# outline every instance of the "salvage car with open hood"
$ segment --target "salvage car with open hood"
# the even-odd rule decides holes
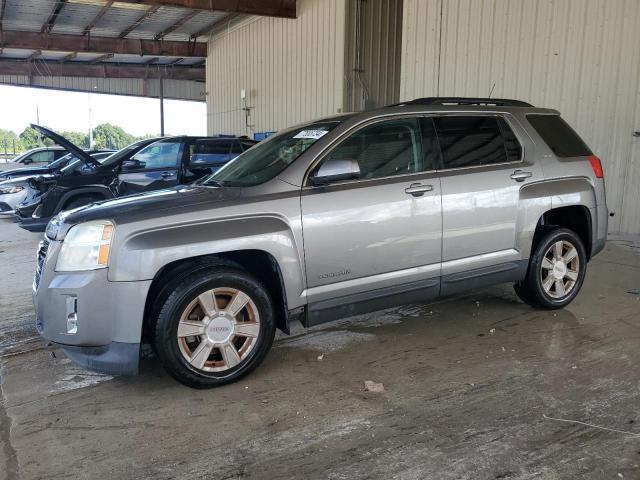
[[[61,211],[120,196],[165,188],[192,182],[216,170],[256,142],[246,139],[238,139],[234,137],[201,137],[183,136],[142,140],[122,149],[102,162],[96,161],[76,146],[59,135],[45,128],[33,125],[37,130],[74,153],[78,159],[60,170],[57,174],[34,178],[29,181],[34,191],[16,208],[16,216],[21,223],[21,227],[31,231],[43,231],[51,217]]]

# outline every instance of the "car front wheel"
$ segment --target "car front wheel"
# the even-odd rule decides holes
[[[271,300],[265,288],[251,276],[242,270],[224,266],[217,266],[214,271],[199,271],[181,281],[164,302],[158,317],[155,330],[155,345],[157,353],[168,372],[181,383],[196,388],[208,388],[234,382],[258,366],[269,352],[275,333],[275,322]]]

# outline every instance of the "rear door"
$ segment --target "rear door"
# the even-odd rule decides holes
[[[142,149],[128,161],[123,162],[118,177],[118,185],[117,190],[119,195],[125,195],[171,187],[180,184],[180,168],[185,149],[183,140],[169,139],[154,143]]]
[[[184,183],[190,183],[206,175],[214,173],[229,161],[232,157],[231,152],[233,139],[227,138],[210,138],[206,139],[197,139],[192,141],[188,146],[188,150]]]
[[[434,117],[441,153],[442,162],[439,168],[442,189],[443,241],[442,257],[443,293],[457,291],[464,281],[483,277],[503,268],[507,271],[512,268],[519,268],[520,253],[516,250],[518,209],[521,189],[529,183],[543,179],[539,165],[525,160],[522,143],[514,132],[515,120],[505,116],[492,114],[453,114]]]

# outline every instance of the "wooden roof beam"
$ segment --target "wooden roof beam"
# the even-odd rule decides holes
[[[296,18],[296,0],[117,0],[124,3],[141,4],[160,7],[162,6],[184,8],[195,10],[208,11],[222,11],[226,12],[268,16],[291,18]]]
[[[83,34],[85,35],[89,33],[106,13],[115,1],[113,0],[108,0],[105,4],[88,25],[84,27]]]
[[[207,54],[207,44],[200,42],[174,41],[164,41],[140,39],[133,39],[71,35],[67,34],[49,34],[45,33],[3,30],[0,39],[0,47],[45,51],[50,50],[56,51],[77,52],[146,55],[151,56],[196,57],[204,58]]]
[[[175,66],[107,63],[91,64],[84,62],[60,63],[56,61],[49,61],[41,60],[37,61],[38,68],[34,70],[34,63],[23,60],[16,60],[0,59],[0,75],[38,75],[40,70],[45,71],[48,76],[88,77],[103,78],[159,78],[181,80],[205,81],[205,69],[201,67]]]
[[[56,0],[52,12],[47,21],[41,28],[41,32],[50,33],[54,26],[60,12],[64,6],[67,0]]]
[[[155,37],[156,40],[159,40],[182,26],[187,22],[193,18],[200,13],[200,11],[194,10],[181,18],[163,31],[157,34]]]
[[[147,19],[155,13],[160,7],[158,6],[152,6],[151,8],[147,9],[145,13],[141,16],[132,24],[120,33],[119,37],[124,38],[130,33],[137,28]]]

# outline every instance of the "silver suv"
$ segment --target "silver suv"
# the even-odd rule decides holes
[[[270,349],[276,328],[288,333],[290,321],[298,320],[308,327],[339,318],[407,303],[427,302],[437,297],[501,282],[514,282],[517,295],[535,308],[561,309],[575,298],[583,282],[588,260],[604,248],[608,216],[601,162],[557,112],[512,100],[449,98],[425,98],[363,113],[339,115],[287,129],[260,143],[197,184],[107,201],[60,214],[51,221],[40,246],[33,288],[38,330],[80,365],[103,372],[128,374],[137,372],[141,342],[149,342],[170,374],[191,387],[212,387],[236,380],[258,366]]]

